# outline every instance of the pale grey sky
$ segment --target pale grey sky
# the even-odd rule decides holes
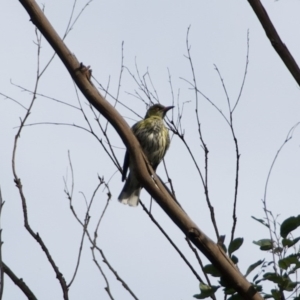
[[[235,128],[240,147],[241,158],[238,200],[238,220],[236,237],[244,237],[244,244],[237,254],[240,260],[239,269],[244,273],[249,265],[263,256],[252,240],[268,237],[268,232],[250,217],[264,217],[261,201],[268,172],[273,159],[291,127],[300,120],[299,88],[273,49],[247,1],[156,1],[135,1],[95,0],[90,4],[66,39],[66,44],[81,62],[92,67],[94,77],[105,86],[110,78],[110,92],[116,96],[121,62],[121,44],[124,40],[124,64],[135,74],[135,59],[142,75],[149,70],[161,103],[169,106],[172,102],[168,74],[169,68],[176,99],[180,89],[179,103],[186,102],[182,125],[185,130],[185,137],[203,171],[203,157],[196,126],[194,93],[182,78],[192,81],[190,66],[185,56],[187,27],[191,25],[189,40],[199,89],[227,114],[227,102],[214,63],[221,70],[232,104],[238,96],[244,72],[247,48],[247,29],[250,36],[250,52],[248,73],[242,97],[234,115]],[[69,175],[68,154],[70,150],[75,176],[74,205],[81,219],[86,211],[82,191],[89,200],[98,181],[97,174],[109,180],[116,170],[98,142],[90,135],[72,127],[40,125],[24,128],[19,142],[17,156],[17,170],[23,184],[28,206],[30,222],[35,232],[39,232],[68,283],[74,273],[82,230],[70,212],[64,190],[63,176]],[[181,259],[139,206],[135,209],[118,204],[117,197],[122,187],[121,176],[118,172],[109,182],[112,199],[99,230],[99,245],[112,265],[139,298],[144,300],[191,299],[193,294],[198,293],[198,282]],[[0,184],[5,204],[1,218],[3,233],[3,259],[28,285],[40,300],[62,299],[62,293],[54,274],[39,246],[24,229],[20,197],[13,181],[11,159],[14,135],[25,110],[12,101],[0,97],[0,119],[1,155]],[[27,13],[18,1],[3,1],[0,12],[1,67],[0,80],[0,92],[10,96],[27,107],[32,96],[11,83],[30,89],[34,87],[37,61],[34,28]],[[209,191],[215,211],[220,233],[226,235],[226,245],[230,238],[234,185],[235,151],[229,128],[216,110],[200,96],[199,109],[204,138],[209,149]],[[166,163],[179,200],[186,211],[205,233],[216,240],[199,176],[185,148],[178,138],[174,137],[169,151],[166,156]],[[295,130],[294,137],[283,150],[275,166],[270,182],[268,196],[268,208],[280,216],[279,221],[298,213],[300,185],[299,129]],[[262,1],[283,40],[297,61],[300,61],[299,20],[300,1]],[[78,274],[70,290],[70,299],[108,299],[103,278],[93,263],[89,244],[86,240]],[[78,106],[73,84],[61,61],[56,57],[40,81],[39,93]],[[39,96],[27,123],[44,122],[60,122],[87,125],[79,111]],[[45,1],[38,4],[44,4],[46,15],[56,30],[62,35],[67,25],[73,1]],[[196,259],[188,248],[183,235],[154,202],[152,213],[200,273]],[[124,71],[119,99],[143,117],[146,107],[131,95],[137,88],[128,72]],[[132,299],[98,257],[111,285],[111,291],[115,299]],[[90,227],[94,227],[106,202],[106,192],[101,189],[92,208]],[[4,299],[26,299],[7,276],[5,282]],[[119,147],[115,150],[121,165],[125,149],[121,141],[110,127],[113,145]],[[53,52],[47,42],[42,40],[41,67],[47,63]],[[118,109],[131,126],[139,118],[118,104]],[[149,206],[149,197],[144,190],[141,198]],[[76,14],[86,2],[78,1]],[[80,95],[85,111],[89,111],[84,98]],[[165,179],[163,167],[159,166],[158,173]]]

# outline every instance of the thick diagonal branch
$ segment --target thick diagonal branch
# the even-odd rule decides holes
[[[275,50],[278,54],[300,87],[300,70],[295,60],[286,46],[282,41],[270,19],[267,13],[260,0],[247,0],[254,11],[264,29],[267,36]]]
[[[132,133],[129,126],[121,116],[99,93],[96,88],[92,85],[75,56],[69,50],[55,31],[35,1],[31,0],[19,0],[30,15],[32,21],[37,27],[48,41],[60,58],[68,70],[70,74],[81,91],[87,99],[110,123],[118,133],[129,151],[141,183],[144,187],[157,202],[173,221],[194,244],[214,265],[226,279],[240,294],[244,299],[263,299],[243,276],[223,251],[202,232],[197,226],[172,198],[155,175],[153,180],[150,174],[154,172],[148,164],[147,164],[138,141]]]

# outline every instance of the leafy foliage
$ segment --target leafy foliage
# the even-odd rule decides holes
[[[300,215],[296,216],[298,217],[291,217],[287,219],[281,224],[280,233],[280,234],[282,238],[286,238],[287,236],[287,235],[300,226]]]
[[[270,211],[266,213],[270,220],[265,220],[254,218],[257,221],[268,228],[270,237],[253,242],[254,244],[259,246],[261,251],[269,252],[271,255],[271,261],[261,260],[249,267],[249,271],[246,272],[246,276],[251,272],[253,267],[255,268],[261,265],[261,272],[256,275],[253,280],[256,284],[265,281],[272,282],[277,287],[272,289],[269,293],[263,293],[265,299],[273,299],[277,300],[286,298],[285,293],[290,291],[290,299],[299,299],[299,294],[300,283],[297,279],[297,271],[300,267],[300,251],[296,247],[296,245],[300,239],[299,237],[293,239],[292,232],[300,226],[300,216],[294,217],[290,217],[283,221],[280,227],[280,234],[276,233],[277,225],[276,217],[275,219]],[[266,272],[272,266],[272,271]],[[297,280],[292,280],[291,276]]]
[[[270,220],[265,220],[251,217],[269,230],[269,237],[254,241],[253,244],[257,245],[263,254],[270,254],[271,259],[263,258],[249,265],[244,276],[246,277],[253,271],[257,271],[252,280],[252,285],[257,291],[261,292],[265,299],[272,299],[276,300],[287,299],[300,300],[300,281],[297,280],[299,275],[297,273],[300,268],[300,249],[296,244],[300,241],[300,237],[294,238],[291,233],[300,226],[300,215],[296,217],[290,217],[283,221],[280,227],[280,232],[276,232],[279,228],[277,225],[277,221],[274,217],[271,212],[267,212]],[[203,268],[205,273],[218,278],[219,286],[213,286],[200,284],[200,293],[193,296],[197,299],[203,299],[211,297],[221,287],[228,300],[237,300],[242,299],[241,297],[226,279],[222,277],[218,270],[213,265],[209,264]],[[235,265],[239,260],[235,253],[243,244],[244,238],[236,238],[229,243],[228,248],[228,255]],[[269,281],[272,285],[272,289],[267,292],[261,283]],[[227,248],[224,245],[225,253]]]
[[[201,294],[198,294],[194,295],[194,298],[199,299],[204,299],[210,297],[216,292],[219,287],[220,286],[212,286],[206,285],[202,283],[199,284]]]

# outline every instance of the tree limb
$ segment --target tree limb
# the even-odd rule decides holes
[[[23,280],[22,278],[18,278],[12,270],[3,262],[2,263],[3,269],[5,274],[18,286],[27,297],[30,300],[37,300],[37,299],[33,293]]]
[[[247,0],[254,11],[260,22],[265,31],[265,32],[273,47],[292,75],[300,87],[300,70],[298,65],[286,46],[282,41],[270,19],[267,13],[260,0]]]

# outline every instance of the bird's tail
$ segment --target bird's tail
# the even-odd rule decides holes
[[[124,204],[128,204],[130,206],[136,206],[138,205],[141,188],[141,187],[139,183],[136,179],[135,177],[130,174],[129,175],[121,192],[118,198],[119,201]]]

